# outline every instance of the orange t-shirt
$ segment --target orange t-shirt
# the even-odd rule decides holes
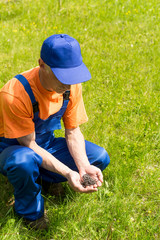
[[[35,128],[34,129],[33,114],[33,109],[32,104],[30,98],[28,94],[25,90],[22,84],[15,78],[13,78],[4,85],[0,92],[0,137],[11,138],[16,138],[24,136],[34,132]],[[39,75],[39,67],[37,67],[23,73],[22,74],[29,82],[36,100],[39,104],[39,117],[44,120],[48,118],[51,115],[59,111],[63,103],[63,95],[55,92],[51,92],[44,89],[40,82]],[[63,120],[65,128],[69,129],[77,127],[88,120],[85,109],[82,96],[82,88],[81,84],[76,84],[71,86],[70,95],[70,99],[66,110],[63,116]]]

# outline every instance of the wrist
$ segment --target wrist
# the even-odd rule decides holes
[[[85,173],[86,172],[86,168],[87,170],[90,165],[89,161],[88,163],[84,164],[83,165],[78,167],[79,173],[82,174],[80,173]]]
[[[74,170],[72,170],[68,168],[68,169],[64,175],[64,177],[68,180],[69,180],[71,175],[72,175],[73,171]]]

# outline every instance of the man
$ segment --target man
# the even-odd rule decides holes
[[[21,74],[16,76],[3,86],[0,93],[0,172],[7,177],[14,188],[15,204],[15,209],[16,213],[37,226],[42,228],[46,227],[44,215],[44,202],[41,193],[41,186],[37,182],[38,177],[44,181],[50,183],[59,183],[67,180],[69,184],[75,191],[85,193],[95,192],[101,185],[103,181],[103,176],[101,171],[104,170],[109,163],[109,157],[107,153],[103,148],[85,140],[80,130],[79,125],[87,121],[87,117],[83,103],[81,83],[89,80],[91,76],[87,68],[82,61],[81,50],[78,42],[73,38],[64,34],[50,36],[44,41],[41,50],[41,57],[39,60],[39,66]],[[87,174],[91,177],[96,180],[96,184],[85,187],[81,184],[83,174]],[[54,138],[54,130],[61,128],[61,118],[63,119],[65,130],[65,138]]]

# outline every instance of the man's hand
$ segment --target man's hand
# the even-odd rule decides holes
[[[100,169],[92,165],[89,165],[83,169],[80,170],[80,176],[82,180],[83,175],[86,174],[87,174],[96,181],[96,184],[93,185],[94,188],[100,187],[102,185],[103,181],[103,177],[102,173]]]
[[[86,154],[85,143],[83,135],[81,132],[79,127],[71,129],[65,129],[65,135],[67,143],[68,148],[70,153],[74,160],[79,171],[79,175],[80,179],[78,179],[78,184],[83,181],[83,178],[82,178],[84,174],[87,174],[96,181],[96,184],[88,186],[85,188],[82,186],[78,185],[80,189],[81,193],[82,192],[86,192],[86,190],[91,190],[97,191],[97,188],[101,186],[103,181],[103,177],[102,173],[100,169],[92,165],[90,165],[88,158]],[[72,187],[73,189],[75,188],[73,187]],[[83,191],[82,190],[83,187]]]
[[[79,174],[80,173],[78,173],[75,171],[73,171],[71,170],[68,175],[67,177],[68,181],[69,184],[74,191],[84,193],[89,193],[97,191],[97,186],[93,185],[91,186],[86,186],[88,187],[84,188],[81,183],[81,178]]]

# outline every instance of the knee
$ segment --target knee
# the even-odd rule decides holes
[[[31,149],[26,147],[20,146],[19,146],[15,149],[11,149],[10,154],[6,162],[4,169],[6,170],[8,176],[9,175],[15,174],[25,178],[26,175],[32,175],[33,171],[35,167],[34,165],[36,165],[35,160],[37,154]]]
[[[101,150],[99,154],[98,159],[97,159],[100,165],[100,169],[103,170],[108,166],[110,162],[110,158],[107,152],[104,148],[101,148]]]
[[[97,151],[95,151],[94,156],[94,160],[90,163],[101,169],[102,172],[106,167],[107,167],[110,162],[110,160],[109,156],[107,152],[104,148],[98,146]]]
[[[109,156],[107,152],[104,148],[97,145],[91,142],[87,141],[85,142],[86,144],[86,151],[88,158],[90,162],[90,164],[93,164],[94,165],[102,170],[103,170],[107,167],[110,162],[110,160]]]

